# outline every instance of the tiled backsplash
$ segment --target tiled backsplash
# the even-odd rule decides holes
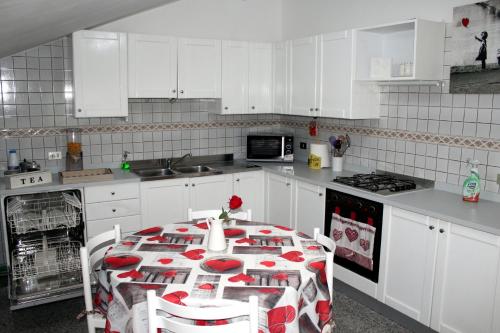
[[[280,115],[245,115],[223,116],[216,114],[220,107],[220,100],[184,100],[171,102],[167,99],[129,99],[129,120],[121,118],[100,118],[78,119],[73,118],[71,40],[67,37],[0,60],[1,101],[0,108],[0,125],[5,128],[0,134],[0,169],[6,169],[7,149],[17,147],[21,158],[33,159],[55,170],[64,168],[64,161],[47,161],[48,151],[61,151],[65,154],[65,127],[82,127],[85,168],[120,162],[123,151],[131,151],[131,159],[141,159],[178,156],[188,152],[198,155],[232,153],[237,157],[244,157],[246,152],[246,135],[248,131],[266,131],[278,128],[294,132],[296,136],[296,154],[299,160],[307,160],[307,151],[299,150],[299,142],[326,141],[331,134],[350,133],[353,145],[346,154],[346,163],[422,177],[454,185],[460,185],[467,174],[466,159],[475,158],[481,162],[480,171],[484,179],[483,186],[486,191],[498,192],[496,178],[500,170],[500,95],[451,95],[443,92],[448,88],[421,86],[387,86],[381,88],[381,119],[365,120],[318,119],[320,134],[318,139],[309,137],[306,126],[310,118]]]

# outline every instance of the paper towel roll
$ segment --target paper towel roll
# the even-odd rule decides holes
[[[319,143],[311,143],[310,146],[310,154],[316,155],[317,156],[321,158],[321,167],[324,168],[330,167],[330,148],[329,144]]]

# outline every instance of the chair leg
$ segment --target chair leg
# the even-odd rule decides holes
[[[94,325],[92,316],[91,314],[87,314],[87,320],[88,332],[91,333],[96,333],[96,330]]]

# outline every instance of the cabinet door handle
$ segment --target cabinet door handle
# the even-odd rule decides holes
[[[238,178],[235,180],[238,182],[241,180]]]
[[[317,194],[321,197],[322,195],[323,197],[323,193],[322,193]]]
[[[442,228],[440,228],[439,231],[440,233],[444,233],[446,231]]]
[[[286,183],[286,186],[290,186],[291,184],[290,183]]]
[[[193,182],[192,187],[195,187],[195,184]]]
[[[114,209],[113,207],[112,212],[115,213],[116,211],[115,207]]]
[[[82,109],[80,108],[79,107],[78,112],[82,112]]]
[[[186,183],[185,186],[186,187],[188,187],[190,185]]]
[[[252,106],[251,109],[254,110],[255,108],[255,106]]]
[[[319,108],[315,108],[315,111],[319,111]]]
[[[310,108],[310,112],[314,111],[314,108]]]
[[[111,192],[111,195],[115,195],[115,192]]]
[[[174,90],[173,88],[172,93],[176,93],[177,92],[175,88]]]
[[[435,228],[435,227],[431,225],[432,226],[429,226],[430,231],[431,230],[434,230]]]
[[[225,105],[224,110],[228,110],[228,107],[226,106]]]
[[[183,94],[184,94],[184,90],[180,90],[180,93]]]

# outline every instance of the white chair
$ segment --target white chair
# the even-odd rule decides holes
[[[199,219],[211,217],[216,219],[220,216],[221,212],[221,210],[207,210],[193,211],[190,207],[188,210],[188,219],[189,221],[193,221],[195,219]],[[252,217],[251,210],[252,209],[248,209],[248,210],[230,214],[230,218],[250,221]]]
[[[318,243],[330,250],[326,252],[326,275],[328,288],[330,297],[330,301],[332,301],[333,295],[333,263],[336,246],[335,242],[330,238],[322,234],[321,233],[319,228],[314,228],[314,240]]]
[[[258,333],[258,296],[249,296],[249,303],[243,302],[219,300],[210,300],[205,308],[178,305],[157,296],[154,290],[148,290],[147,295],[148,311],[149,329],[149,333],[157,333],[157,329],[167,329],[172,332],[177,333],[212,333],[241,332]],[[248,320],[238,321],[224,325],[212,326],[198,326],[193,323],[186,323],[174,317],[179,317],[192,320],[208,320],[229,319],[241,316],[249,316]]]
[[[89,333],[95,333],[97,328],[105,328],[105,319],[99,312],[95,311],[93,306],[91,278],[95,278],[95,268],[97,263],[102,260],[111,243],[118,243],[121,239],[121,231],[119,225],[115,225],[114,229],[100,234],[88,240],[85,247],[80,247],[80,254],[84,292],[85,308]]]

